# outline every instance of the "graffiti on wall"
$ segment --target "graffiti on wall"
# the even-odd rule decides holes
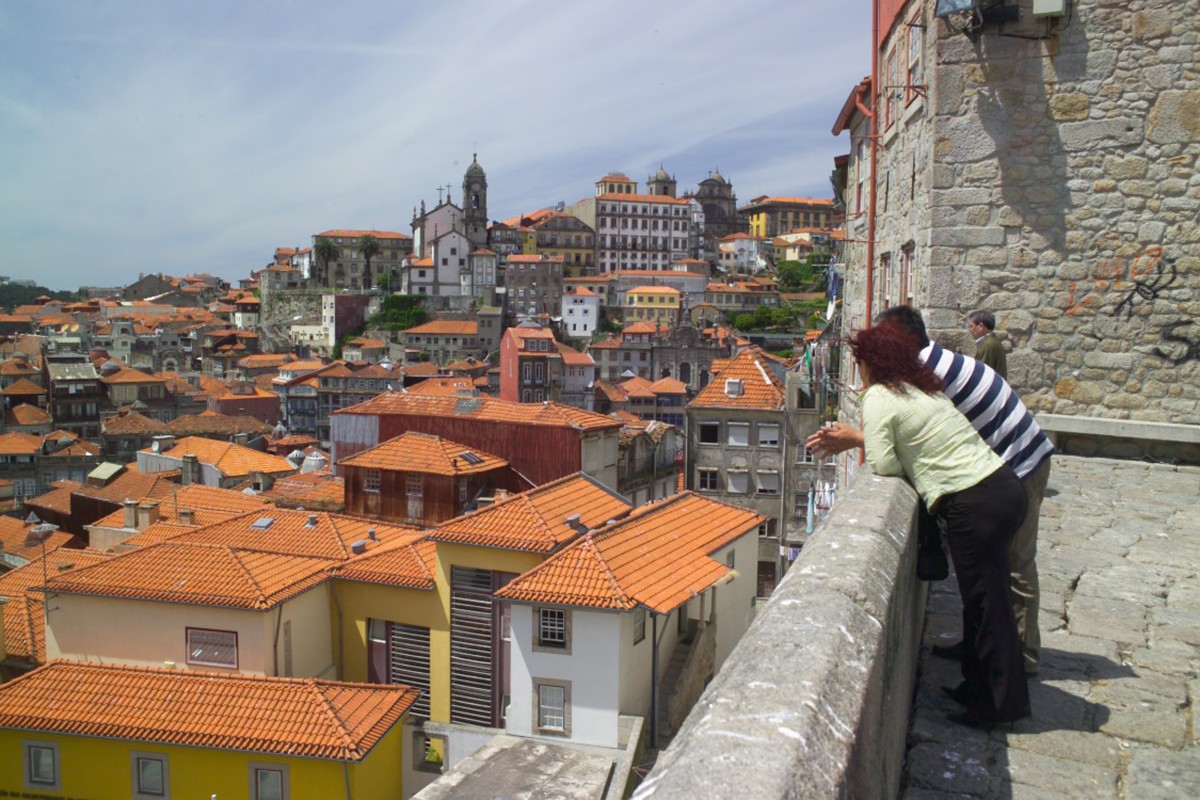
[[[1111,312],[1112,323],[1101,325],[1097,316],[1097,332],[1104,328],[1101,338],[1120,336],[1129,332],[1117,330],[1134,320],[1138,308],[1157,299],[1167,290],[1175,285],[1179,277],[1175,261],[1167,256],[1162,246],[1149,246],[1130,261],[1120,257],[1100,259],[1089,270],[1090,286],[1081,287],[1076,281],[1068,285],[1067,314],[1072,317],[1081,313],[1096,314],[1116,300]],[[1196,333],[1198,326],[1194,321],[1182,320],[1165,325],[1160,332],[1163,345],[1154,348],[1151,352],[1175,365],[1200,358],[1200,334]],[[1115,294],[1122,291],[1119,301]]]

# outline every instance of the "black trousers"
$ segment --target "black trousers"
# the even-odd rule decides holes
[[[998,721],[1012,721],[1030,715],[1030,706],[1020,638],[1010,599],[1009,544],[1026,514],[1026,497],[1020,481],[1008,466],[1004,466],[970,488],[944,496],[937,503],[935,513],[945,521],[947,542],[955,568],[963,605],[964,654],[962,671],[970,699],[968,711],[976,717]]]

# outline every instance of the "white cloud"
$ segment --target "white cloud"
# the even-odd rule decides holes
[[[37,3],[0,17],[0,43],[10,55],[0,66],[0,164],[8,185],[0,200],[6,245],[4,273],[67,289],[83,284],[124,284],[141,272],[212,272],[234,278],[265,264],[276,246],[303,244],[316,231],[332,227],[374,227],[407,231],[413,206],[436,200],[439,185],[450,183],[456,198],[474,147],[489,176],[490,214],[496,219],[591,194],[594,180],[613,168],[641,181],[662,163],[688,188],[719,166],[742,200],[764,193],[827,195],[832,156],[849,146],[828,134],[834,117],[868,59],[865,20],[846,26],[844,4],[836,0],[727,2],[658,0],[547,4],[462,0],[438,4],[362,3],[336,11],[327,4],[250,4],[218,2],[187,10],[178,4],[98,4],[97,9]]]

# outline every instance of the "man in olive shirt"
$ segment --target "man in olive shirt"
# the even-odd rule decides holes
[[[972,311],[968,316],[968,328],[971,334],[975,339],[977,347],[975,359],[989,366],[1003,378],[1007,380],[1006,354],[1000,341],[994,332],[995,326],[995,318],[992,312],[987,310]]]

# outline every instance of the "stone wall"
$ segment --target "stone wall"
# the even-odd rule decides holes
[[[636,800],[709,797],[893,798],[898,792],[926,596],[925,585],[916,579],[915,494],[901,479],[876,477],[865,467],[821,528],[816,531],[802,553],[692,711],[672,743],[634,795]]]
[[[1196,172],[1200,148],[1200,0],[1072,0],[1068,18],[1033,18],[1030,0],[1021,0],[1023,20],[1003,26],[987,24],[978,38],[949,31],[944,21],[929,19],[933,145],[928,164],[931,175],[924,290],[918,296],[934,329],[961,329],[964,313],[978,306],[996,310],[999,332],[1009,348],[1009,377],[1033,411],[1182,423],[1200,420],[1200,223],[1200,173]]]

